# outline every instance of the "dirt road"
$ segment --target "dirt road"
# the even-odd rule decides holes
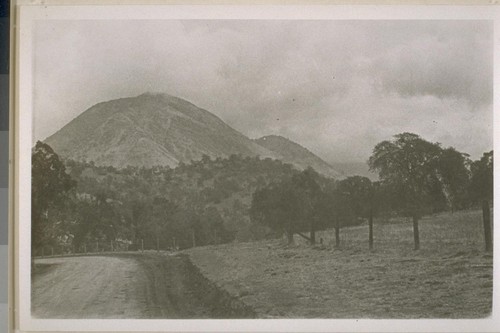
[[[218,318],[236,316],[242,316],[241,312],[233,315],[227,305],[231,303],[223,302],[225,296],[216,290],[210,299],[206,297],[206,280],[192,268],[184,257],[164,255],[142,254],[123,254],[116,256],[90,256],[46,258],[36,260],[36,271],[32,278],[32,316],[40,318]]]

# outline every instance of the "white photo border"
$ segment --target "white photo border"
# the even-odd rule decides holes
[[[31,196],[31,157],[33,125],[33,48],[33,27],[37,20],[121,20],[208,19],[335,20],[494,20],[494,107],[500,104],[499,89],[500,41],[500,8],[495,6],[374,6],[334,5],[260,5],[256,6],[248,5],[95,5],[35,5],[22,5],[18,6],[16,71],[17,75],[16,89],[15,133],[16,197],[15,220],[16,232],[14,253],[17,269],[15,274],[16,296],[16,329],[22,331],[109,331],[242,332],[332,332],[336,331],[349,332],[425,331],[442,332],[455,332],[459,331],[478,332],[497,331],[500,327],[500,316],[498,302],[498,286],[495,280],[493,288],[493,315],[488,319],[458,320],[418,319],[414,320],[324,319],[286,319],[224,320],[197,320],[78,319],[39,319],[31,317],[30,306],[31,286],[30,282]],[[498,276],[500,235],[495,231],[494,240],[494,277]],[[495,147],[500,137],[498,132],[500,117],[494,111],[494,139]],[[495,175],[499,172],[498,159],[495,154]],[[500,182],[495,176],[495,194],[499,188]],[[495,195],[494,206],[499,205],[499,199]]]

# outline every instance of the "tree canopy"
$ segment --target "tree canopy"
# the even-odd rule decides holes
[[[98,243],[113,248],[113,242],[124,241],[136,248],[144,244],[146,248],[167,247],[171,244],[181,247],[197,246],[237,240],[246,241],[286,234],[290,242],[297,233],[314,244],[316,232],[333,226],[338,234],[340,227],[357,224],[368,218],[370,233],[370,248],[373,241],[373,217],[383,211],[389,214],[413,217],[416,248],[418,244],[418,220],[422,215],[450,208],[454,210],[466,208],[476,204],[491,200],[493,191],[493,152],[486,153],[479,161],[471,162],[468,156],[451,147],[443,149],[440,144],[429,142],[412,133],[403,133],[376,145],[368,162],[371,170],[378,172],[380,181],[372,182],[367,177],[353,176],[338,180],[328,179],[310,168],[300,171],[277,160],[235,155],[225,158],[204,156],[199,160],[181,164],[175,169],[159,166],[148,168],[130,167],[118,169],[89,162],[61,160],[48,145],[38,142],[33,149],[32,205],[33,209],[33,249],[59,242],[61,236],[69,236],[73,248]]]
[[[66,172],[64,164],[50,146],[38,140],[32,152],[32,207],[31,211],[32,217],[32,254],[43,244],[45,239],[57,237],[58,229],[55,223],[50,224],[49,221],[58,216],[58,212],[64,211],[64,206],[68,198],[65,194],[77,185]]]
[[[419,249],[419,243],[418,220],[425,209],[437,199],[442,192],[436,191],[436,187],[439,183],[436,172],[437,166],[441,151],[439,144],[429,142],[412,133],[403,133],[394,136],[393,141],[383,141],[376,145],[368,162],[371,170],[378,171],[381,181],[391,186],[398,195],[395,196],[397,205],[403,213],[413,217],[415,249]]]
[[[292,235],[306,231],[310,232],[309,240],[313,243],[315,242],[315,231],[324,228],[318,215],[318,203],[322,193],[321,187],[318,183],[321,176],[315,172],[311,167],[291,177],[280,182],[274,183],[255,192],[252,198],[252,203],[250,211],[250,217],[255,222],[263,224],[276,231],[281,232],[286,234],[290,243],[294,240]]]
[[[493,165],[493,151],[490,151],[483,154],[483,155],[479,160],[475,161],[471,165],[471,175],[472,173],[469,190],[472,199],[477,201],[482,200],[491,200],[493,197],[493,174],[494,170]]]
[[[398,203],[401,210],[411,216],[417,216],[421,214],[423,210],[441,194],[435,192],[435,187],[439,182],[436,174],[437,166],[441,153],[441,149],[439,144],[429,142],[412,133],[403,133],[394,136],[394,140],[390,141],[383,141],[376,145],[368,161],[371,171],[378,171],[381,181],[390,185],[394,191],[398,191]]]
[[[493,151],[484,153],[481,159],[472,163],[471,170],[472,174],[469,191],[470,191],[471,200],[481,203],[483,214],[483,225],[485,240],[485,245],[486,251],[491,251],[493,247],[492,227],[490,213],[490,202],[493,198],[493,175],[494,171],[493,164]]]
[[[426,213],[444,210],[448,205],[452,209],[464,207],[465,203],[467,184],[469,179],[468,162],[467,155],[459,152],[452,148],[443,149],[439,143],[429,142],[412,133],[403,133],[394,136],[393,141],[383,141],[376,145],[368,162],[371,170],[378,171],[382,183],[391,189],[393,201],[391,205],[404,215],[412,216],[414,225],[415,249],[419,249],[418,221],[421,215]]]

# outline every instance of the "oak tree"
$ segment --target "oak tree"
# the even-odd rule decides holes
[[[378,171],[381,181],[390,185],[397,193],[398,205],[403,212],[412,217],[413,222],[414,248],[417,251],[420,247],[419,228],[418,223],[421,216],[427,207],[432,204],[436,194],[436,188],[440,183],[437,177],[437,164],[441,154],[441,149],[439,144],[429,142],[412,133],[403,133],[394,136],[393,141],[382,141],[376,145],[368,161],[371,171]]]
[[[77,185],[66,172],[64,164],[59,157],[50,146],[42,142],[38,141],[32,151],[32,203],[31,210],[32,220],[31,247],[32,255],[35,255],[37,249],[50,237],[51,223],[51,214],[63,206],[67,197],[67,193]]]
[[[469,191],[473,200],[481,202],[483,214],[483,225],[485,237],[485,247],[486,251],[492,251],[492,229],[490,215],[490,202],[493,198],[493,151],[491,151],[483,154],[482,158],[472,163],[471,168],[472,174],[470,187]]]

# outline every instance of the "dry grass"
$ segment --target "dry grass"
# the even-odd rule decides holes
[[[442,214],[423,219],[420,223],[421,250],[413,251],[412,225],[410,221],[376,221],[374,230],[375,246],[373,251],[368,250],[368,229],[366,225],[343,229],[341,233],[342,247],[338,249],[333,248],[334,236],[333,230],[321,232],[318,237],[324,239],[324,246],[310,247],[298,239],[295,246],[287,247],[282,240],[203,247],[186,251],[194,262],[207,277],[255,309],[261,317],[278,318],[479,318],[489,316],[492,302],[492,255],[484,252],[481,215],[480,211],[468,211],[451,214]]]

